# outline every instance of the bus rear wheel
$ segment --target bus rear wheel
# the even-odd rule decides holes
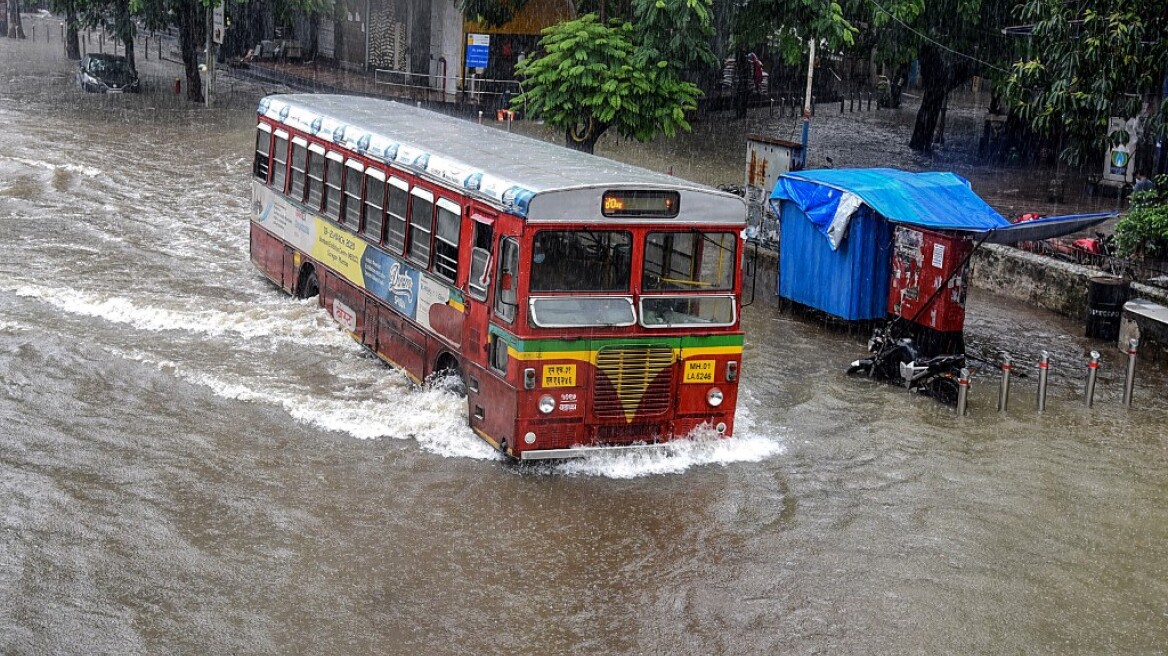
[[[319,283],[317,275],[314,270],[310,269],[307,274],[301,276],[301,283],[298,287],[296,297],[303,299],[311,298],[319,294]]]
[[[466,386],[457,360],[451,353],[444,353],[439,357],[434,370],[430,377],[430,385],[465,397],[467,393]]]

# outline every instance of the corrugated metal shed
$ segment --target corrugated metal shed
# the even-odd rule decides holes
[[[887,303],[890,275],[890,261],[891,224],[865,206],[853,215],[849,231],[836,250],[796,204],[787,202],[780,205],[781,250],[777,289],[780,296],[847,320],[883,319],[887,314]]]

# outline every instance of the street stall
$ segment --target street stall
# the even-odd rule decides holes
[[[963,177],[947,172],[912,173],[894,169],[824,169],[788,173],[781,176],[769,197],[780,223],[780,251],[777,292],[780,297],[848,321],[885,321],[869,343],[874,356],[853,363],[853,371],[898,382],[936,396],[956,389],[948,382],[964,365],[964,321],[970,257],[982,243],[1013,243],[1050,238],[1076,232],[1106,220],[1111,214],[1072,215],[1012,224],[983,201]]]

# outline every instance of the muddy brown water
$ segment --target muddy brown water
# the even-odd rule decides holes
[[[1016,380],[1010,413],[998,415],[992,370],[978,372],[970,416],[962,419],[927,399],[840,373],[863,349],[862,338],[760,301],[746,310],[743,391],[735,440],[683,445],[661,458],[599,458],[559,465],[517,468],[503,463],[467,429],[463,401],[441,390],[419,390],[359,349],[314,304],[283,297],[248,262],[246,232],[252,109],[199,110],[151,93],[115,98],[82,95],[57,49],[0,41],[0,237],[7,252],[0,267],[0,647],[4,654],[125,653],[487,654],[1080,653],[1150,654],[1168,651],[1168,405],[1162,368],[1141,369],[1136,409],[1121,409],[1119,353],[1080,337],[1083,326],[983,293],[970,298],[970,340],[975,353],[1010,350],[1018,361],[1033,361],[1043,347],[1055,353],[1049,412],[1033,413],[1033,377]],[[1104,373],[1095,409],[1081,405],[1084,353],[1103,349]]]

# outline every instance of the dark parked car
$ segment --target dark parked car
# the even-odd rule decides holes
[[[131,69],[127,60],[124,56],[108,54],[88,54],[82,59],[78,75],[78,82],[84,92],[110,93],[135,92],[140,91],[140,84],[137,74]]]

